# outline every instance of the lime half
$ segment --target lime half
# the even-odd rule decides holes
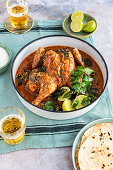
[[[72,103],[71,100],[67,99],[63,102],[62,107],[63,111],[69,111],[73,110],[71,106]]]
[[[84,25],[83,30],[85,32],[91,32],[95,30],[96,26],[96,22],[93,20],[92,20],[88,22]]]
[[[80,109],[80,108],[84,107],[82,104],[83,99],[88,96],[85,95],[80,95],[76,97],[73,101],[72,105],[74,105],[74,102],[75,104],[77,100],[78,104],[76,105],[76,109]]]
[[[83,22],[82,21],[77,19],[78,20],[73,20],[71,23],[70,27],[73,32],[80,32],[83,28]]]
[[[75,12],[71,15],[71,19],[72,21],[77,19],[82,21],[84,19],[84,15],[81,11],[77,11]]]

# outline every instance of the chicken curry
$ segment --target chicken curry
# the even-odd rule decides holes
[[[22,61],[17,70],[15,78],[15,83],[16,87],[20,93],[26,100],[35,105],[46,110],[55,111],[66,111],[75,110],[83,107],[89,104],[93,101],[102,93],[104,86],[104,81],[103,76],[101,70],[99,66],[93,58],[86,53],[82,51],[72,47],[64,46],[50,46],[48,47],[39,47],[37,51],[34,52],[29,55]]]

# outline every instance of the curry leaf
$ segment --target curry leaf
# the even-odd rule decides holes
[[[86,66],[92,66],[92,62],[89,58],[85,58],[84,61]]]
[[[21,87],[23,80],[23,79],[22,75],[18,74],[17,73],[16,79],[19,87],[20,85]]]
[[[47,106],[53,106],[54,105],[54,101],[48,101],[44,104]]]
[[[47,110],[54,111],[54,101],[47,101],[43,107],[43,109]]]
[[[91,87],[90,90],[90,92],[95,93],[97,92],[97,88]]]
[[[73,100],[71,107],[75,109],[79,102],[78,100],[74,101]]]
[[[52,106],[45,106],[44,104],[43,109],[47,110],[54,111],[54,107]]]
[[[89,97],[85,97],[82,101],[81,105],[82,104],[84,106],[86,106],[90,104],[90,102],[91,98]]]
[[[61,89],[56,90],[54,94],[54,97],[57,98],[58,98],[63,95],[63,94],[66,90],[63,88],[59,88]]]
[[[25,79],[28,80],[29,78],[30,70],[24,70],[25,74]]]
[[[93,93],[89,92],[88,94],[88,98],[89,96],[92,101],[93,101],[95,97]]]
[[[70,58],[69,55],[69,50],[67,49],[59,49],[59,51],[63,53],[65,57],[66,58]]]

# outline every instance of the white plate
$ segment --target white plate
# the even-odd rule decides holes
[[[44,47],[56,45],[61,45],[73,47],[77,48],[89,54],[99,65],[102,71],[104,78],[104,89],[105,89],[108,79],[108,70],[105,61],[99,51],[91,45],[85,41],[78,38],[62,35],[51,35],[53,36],[48,36],[37,39],[29,43],[22,48],[18,53],[15,58],[13,62],[12,69],[12,79],[15,89],[20,100],[23,104],[26,107],[31,111],[36,114],[38,115],[46,118],[58,120],[62,120],[74,118],[82,115],[90,110],[96,105],[100,98],[100,96],[93,102],[89,105],[85,107],[74,111],[64,112],[59,112],[47,111],[36,106],[27,101],[19,92],[16,88],[15,83],[15,77],[16,71],[18,67],[25,57],[40,47]]]

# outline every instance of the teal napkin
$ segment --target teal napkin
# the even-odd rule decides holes
[[[0,109],[1,109],[8,106],[15,106],[23,110],[25,114],[26,118],[26,127],[27,125],[26,134],[24,140],[19,144],[14,146],[8,145],[1,137],[0,140],[0,154],[18,150],[30,148],[50,148],[68,146],[72,146],[75,137],[82,127],[88,123],[94,120],[101,118],[108,118],[112,117],[112,109],[109,96],[108,88],[106,88],[101,98],[98,103],[92,110],[88,112],[84,115],[70,120],[59,121],[46,119],[38,116],[29,111],[27,108],[25,108],[19,100],[17,96],[11,80],[11,64],[9,68],[5,73],[4,73],[0,75]],[[10,49],[12,53],[12,57],[14,58],[17,52],[25,45],[31,41],[37,38],[49,35],[59,34],[66,34],[62,29],[62,21],[58,21],[54,20],[56,21],[36,21],[33,26],[32,30],[27,33],[20,35],[11,34],[5,29],[3,24],[0,24],[0,42],[10,48]],[[95,46],[92,36],[85,39],[85,40]]]

